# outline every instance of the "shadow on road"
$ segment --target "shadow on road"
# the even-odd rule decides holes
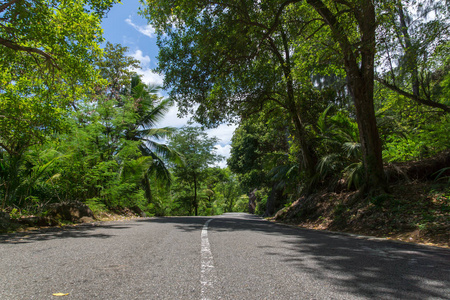
[[[241,231],[256,232],[266,235],[274,235],[278,238],[276,243],[265,246],[257,246],[267,255],[279,257],[279,261],[286,265],[286,270],[305,272],[319,281],[327,284],[331,283],[343,293],[362,298],[379,299],[450,299],[450,251],[445,249],[351,236],[291,227],[275,224],[250,215],[225,215],[215,218],[209,225],[210,234],[225,232]],[[179,217],[175,218],[158,218],[142,220],[138,222],[165,223],[171,223],[181,230],[189,232],[201,229],[208,217]],[[253,241],[249,240],[250,248]]]
[[[259,261],[273,261],[265,260],[264,256],[275,258],[279,264],[283,264],[287,274],[303,273],[315,279],[320,284],[330,285],[349,297],[377,299],[450,299],[450,250],[409,244],[405,244],[350,236],[290,227],[271,223],[254,216],[242,214],[227,214],[222,216],[210,217],[177,217],[140,219],[133,221],[90,224],[61,228],[54,228],[31,232],[0,236],[0,244],[27,243],[56,239],[77,238],[107,239],[116,235],[115,231],[134,227],[155,224],[169,224],[176,230],[188,232],[199,231],[199,240],[201,230],[208,219],[214,219],[209,225],[209,231],[211,235],[223,233],[249,233],[245,254],[262,256]],[[256,244],[251,240],[254,233],[267,236],[267,245]],[[152,226],[148,226],[148,232],[151,233]],[[240,251],[240,249],[229,249],[229,251]]]
[[[0,244],[20,244],[57,239],[76,238],[85,238],[106,239],[115,235],[110,234],[95,232],[99,229],[126,229],[130,227],[128,223],[126,227],[122,224],[106,223],[92,223],[90,224],[83,224],[75,226],[67,226],[59,228],[54,227],[48,228],[41,228],[41,229],[24,232],[11,234],[6,234],[0,235]]]

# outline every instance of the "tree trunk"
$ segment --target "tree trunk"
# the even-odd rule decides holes
[[[370,193],[382,193],[387,191],[387,182],[384,175],[381,143],[376,122],[375,112],[373,103],[375,48],[376,42],[375,37],[376,21],[375,8],[372,0],[361,0],[356,3],[353,12],[359,26],[359,33],[361,37],[360,46],[356,50],[354,45],[350,42],[349,38],[352,33],[346,31],[345,27],[341,25],[336,16],[321,0],[306,0],[323,18],[332,31],[334,39],[338,42],[342,51],[345,68],[350,92],[354,101],[365,170],[365,184],[362,190],[363,194]]]
[[[377,193],[378,191],[385,192],[387,191],[387,186],[383,167],[381,142],[378,131],[373,103],[373,80],[371,81],[364,77],[360,78],[356,77],[349,81],[349,87],[355,104],[357,120],[362,151],[363,161],[365,168],[365,185],[362,191],[364,193],[369,192],[373,192]]]
[[[152,203],[153,201],[152,193],[149,179],[147,170],[144,174],[144,179],[143,177],[142,182],[144,189],[145,195],[148,204]]]
[[[197,177],[194,173],[194,197],[193,201],[194,209],[194,215],[197,216],[198,216],[198,209],[197,192]]]
[[[374,77],[376,42],[376,21],[375,8],[372,1],[368,0],[363,0],[360,5],[355,8],[355,16],[359,24],[362,44],[360,49],[361,67],[357,69],[358,63],[355,55],[346,55],[345,61],[352,57],[355,61],[346,61],[346,71],[349,78],[349,87],[355,104],[357,120],[364,164],[365,168],[365,185],[362,190],[364,194],[368,192],[377,194],[387,192],[387,183],[384,172],[383,166],[381,140],[378,131],[373,100],[374,92]]]
[[[298,140],[301,149],[304,168],[307,172],[309,179],[314,175],[316,170],[317,158],[313,150],[312,151],[308,141],[307,133],[301,120],[301,118],[295,106],[295,103],[290,103],[290,107],[289,111],[290,115],[295,127],[295,135]]]
[[[295,135],[301,148],[304,168],[307,173],[309,178],[312,178],[316,170],[317,158],[308,141],[308,137],[299,110],[296,105],[295,96],[290,57],[291,50],[288,43],[288,39],[283,29],[281,27],[281,33],[283,41],[284,55],[283,57],[272,40],[270,43],[274,53],[278,59],[282,67],[286,83],[287,100],[285,104],[289,114],[294,124],[295,130]]]

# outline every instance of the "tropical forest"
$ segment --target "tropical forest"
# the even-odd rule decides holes
[[[220,215],[229,212],[248,212],[279,222],[314,229],[357,233],[450,247],[450,1],[443,0],[140,0],[139,14],[154,31],[158,48],[156,73],[164,78],[162,86],[147,84],[139,71],[140,65],[127,46],[110,42],[103,37],[102,21],[110,9],[120,4],[119,0],[2,0],[0,6],[0,228],[3,233],[126,218]],[[218,139],[207,131],[224,124],[235,127],[227,158],[217,151]],[[190,118],[184,126],[159,126],[161,122],[175,106],[179,116]]]

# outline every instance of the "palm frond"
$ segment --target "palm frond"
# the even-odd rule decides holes
[[[152,166],[154,162],[152,157],[148,156],[143,156],[133,160],[128,160],[123,163],[120,167],[119,173],[118,174],[118,178],[122,180],[126,180],[131,177],[135,176],[142,177],[143,173],[147,171],[146,170]]]
[[[271,176],[272,181],[277,182],[276,190],[277,189],[281,189],[285,188],[286,184],[294,179],[298,176],[299,172],[299,165],[295,163],[290,163],[292,164],[285,164],[275,167],[269,171],[269,176]]]
[[[162,128],[151,128],[139,130],[137,131],[137,135],[141,137],[145,137],[147,139],[152,139],[150,138],[161,140],[161,139],[165,139],[171,137],[173,133],[178,129],[170,127],[169,127],[166,127]]]
[[[339,169],[338,165],[340,165],[341,159],[340,160],[340,155],[336,153],[333,153],[322,157],[319,161],[317,165],[317,170],[321,177],[323,178],[327,176],[329,174],[336,171],[338,169]]]
[[[158,156],[154,155],[152,155],[153,161],[153,165],[147,170],[149,174],[154,174],[158,180],[165,182],[170,186],[172,183],[172,177],[170,172],[167,168],[165,164]]]
[[[360,157],[361,155],[361,144],[357,142],[346,142],[342,145],[342,149],[346,152],[346,155],[348,158],[353,157]]]
[[[139,121],[140,125],[144,127],[144,128],[148,128],[155,127],[159,121],[163,120],[162,119],[167,113],[172,105],[172,103],[170,99],[166,99],[162,101],[140,120]]]
[[[317,123],[317,126],[319,130],[321,133],[325,133],[328,129],[327,124],[327,120],[329,111],[334,107],[334,104],[330,104],[319,116]]]
[[[159,158],[165,159],[170,161],[178,165],[183,165],[184,163],[183,155],[172,149],[166,145],[164,144],[149,140],[144,144],[141,144],[140,148],[141,152],[144,156],[156,156]]]
[[[357,190],[362,185],[364,177],[364,170],[363,163],[361,162],[358,162],[351,164],[344,169],[344,176],[348,184],[348,188],[352,188],[352,184]]]

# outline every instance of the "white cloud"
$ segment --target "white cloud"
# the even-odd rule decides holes
[[[233,135],[234,131],[237,127],[236,125],[232,125],[222,124],[216,128],[207,130],[206,131],[209,137],[216,137],[220,139],[219,143],[214,146],[216,153],[225,157],[225,159],[214,165],[224,168],[228,167],[227,166],[226,159],[230,157],[231,145],[231,139]],[[171,107],[168,113],[167,113],[162,121],[158,123],[158,127],[172,127],[179,128],[186,125],[191,117],[190,115],[182,118],[178,118],[178,108],[176,104]],[[195,123],[191,126],[200,126],[199,124]]]
[[[216,152],[216,153],[225,157],[225,158],[229,158],[230,156],[231,146],[232,145],[228,144],[224,146],[218,145],[215,146]]]
[[[221,168],[226,168],[227,164],[226,160],[230,157],[231,147],[231,139],[235,130],[237,127],[237,125],[232,125],[222,124],[216,128],[207,130],[208,135],[211,137],[215,136],[220,139],[218,144],[214,146],[217,154],[221,155],[226,158],[215,165]]]
[[[144,83],[158,86],[162,86],[163,84],[164,77],[154,72],[150,69],[146,68],[148,69],[139,69],[133,70],[139,75],[141,75],[142,80]]]
[[[155,29],[150,25],[141,26],[136,24],[131,20],[131,16],[126,19],[125,20],[126,23],[130,25],[139,32],[151,38],[155,37]]]
[[[207,130],[206,132],[207,132],[210,137],[215,136],[220,139],[219,143],[222,145],[226,145],[230,143],[234,132],[237,127],[237,126],[233,124],[233,125],[222,124],[216,128]]]
[[[148,68],[150,64],[150,57],[147,55],[144,56],[142,51],[138,49],[135,53],[131,54],[132,57],[141,62],[141,67],[146,68]]]
[[[167,114],[166,114],[161,122],[159,122],[158,126],[163,127],[173,127],[178,128],[183,126],[186,125],[190,118],[190,116],[185,116],[187,117],[180,118],[177,116],[178,112],[178,107],[175,103],[169,110]]]
[[[141,68],[139,69],[131,69],[139,75],[141,75],[142,80],[145,84],[149,84],[158,86],[162,86],[163,84],[164,77],[154,72],[150,69],[150,64],[151,60],[149,56],[148,55],[144,55],[142,51],[138,48],[135,52],[130,55],[130,56],[134,58],[140,62]]]
[[[230,156],[231,146],[232,145],[228,144],[224,146],[219,145],[215,145],[215,149],[217,154],[221,155],[225,158],[223,160],[215,164],[215,165],[220,167],[221,168],[226,168],[227,166],[227,158],[231,157]]]
[[[220,162],[215,164],[215,166],[217,166],[223,169],[227,167],[227,163],[226,160],[224,160]]]

